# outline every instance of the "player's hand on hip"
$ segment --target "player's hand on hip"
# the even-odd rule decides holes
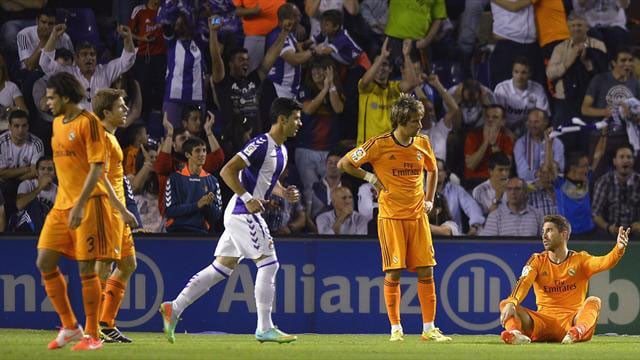
[[[500,322],[503,327],[504,327],[505,322],[511,317],[515,316],[516,312],[516,308],[514,304],[512,303],[507,303],[503,309],[500,315]]]
[[[68,224],[70,229],[76,229],[81,224],[83,217],[83,207],[78,204],[71,209],[71,210],[69,214],[69,222]]]
[[[126,212],[121,213],[121,217],[124,222],[132,229],[134,229],[138,227],[138,223],[136,218],[130,211],[126,210],[124,211]]]
[[[244,203],[247,209],[250,213],[259,213],[264,211],[265,209],[263,203],[258,199],[253,198]]]
[[[291,203],[297,203],[300,199],[300,193],[296,186],[292,185],[291,185],[286,188],[284,193],[285,197],[286,200]]]
[[[631,228],[624,229],[621,225],[619,228],[617,240],[617,245],[619,249],[622,249],[627,247],[628,245],[629,237],[630,231],[631,233]]]

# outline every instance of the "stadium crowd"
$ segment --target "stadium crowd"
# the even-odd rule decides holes
[[[115,132],[124,151],[125,177],[141,218],[140,232],[221,232],[222,222],[199,210],[208,203],[227,202],[233,193],[220,179],[219,170],[248,140],[269,130],[268,108],[276,97],[296,98],[302,104],[303,126],[295,139],[288,141],[289,163],[279,182],[302,189],[302,201],[294,204],[273,194],[266,202],[264,216],[273,234],[376,234],[377,190],[370,184],[341,173],[337,164],[346,151],[391,130],[390,107],[404,93],[411,93],[425,105],[422,133],[428,135],[438,160],[437,196],[429,218],[435,235],[539,236],[544,215],[561,214],[568,218],[575,234],[615,236],[620,225],[639,235],[640,231],[640,3],[627,0],[194,0],[103,1],[87,8],[87,1],[59,0],[11,0],[0,3],[0,174],[0,232],[39,232],[56,196],[56,178],[51,153],[52,119],[45,94],[47,78],[60,71],[72,73],[87,91],[81,105],[88,111],[97,92],[108,87],[125,90],[128,109],[126,125]],[[185,148],[194,149],[193,137],[207,147],[202,171],[214,176],[222,197],[189,184]],[[179,205],[193,205],[188,213]]]

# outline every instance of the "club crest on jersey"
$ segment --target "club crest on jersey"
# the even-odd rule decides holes
[[[569,268],[568,271],[568,275],[571,276],[575,276],[576,272],[577,271],[573,268]]]
[[[76,136],[74,132],[72,130],[69,134],[68,139],[69,137],[69,141],[73,141],[74,140]]]
[[[361,147],[357,149],[356,149],[352,155],[351,154],[351,159],[356,162],[357,162],[363,158],[366,154],[366,152]]]
[[[521,277],[525,277],[529,274],[532,269],[531,266],[527,266],[529,265],[525,266],[524,266],[522,270]]]

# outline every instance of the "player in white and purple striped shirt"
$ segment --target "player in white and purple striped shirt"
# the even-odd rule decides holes
[[[239,261],[244,258],[252,259],[257,267],[255,294],[258,322],[255,336],[258,341],[285,343],[294,341],[298,338],[278,330],[274,325],[271,318],[272,306],[275,294],[275,277],[279,266],[273,241],[266,223],[260,213],[265,210],[263,205],[272,193],[294,203],[299,201],[300,195],[295,186],[283,187],[278,180],[287,163],[287,152],[284,143],[287,139],[296,135],[301,125],[301,105],[294,100],[287,98],[278,98],[273,103],[270,110],[271,128],[268,133],[257,136],[246,144],[223,168],[220,173],[223,180],[235,193],[227,205],[224,216],[225,230],[218,242],[213,263],[194,275],[175,300],[163,303],[160,310],[163,315],[164,329],[170,342],[175,342],[175,327],[182,312],[191,304],[203,295],[214,285],[228,278]]]
[[[278,97],[297,98],[299,93],[302,75],[301,65],[308,61],[313,55],[312,50],[307,50],[298,52],[296,47],[297,41],[293,33],[290,33],[287,38],[278,58],[268,73],[268,79],[273,83]],[[278,9],[278,14],[279,24],[286,20],[294,21],[294,29],[301,17],[300,12],[296,6],[290,3],[286,3]],[[278,26],[267,35],[265,48],[269,48],[277,39],[282,27]]]

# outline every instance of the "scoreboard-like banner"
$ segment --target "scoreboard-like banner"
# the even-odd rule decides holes
[[[389,329],[383,295],[380,252],[378,242],[372,239],[318,239],[276,240],[277,255],[281,265],[277,278],[277,290],[273,318],[276,325],[289,333],[387,333]],[[507,297],[520,274],[524,264],[532,253],[541,251],[541,241],[490,240],[479,238],[466,238],[462,240],[435,240],[437,265],[435,269],[437,300],[436,324],[447,334],[499,334],[499,307],[500,300]],[[162,325],[158,309],[161,302],[174,299],[193,275],[212,262],[216,242],[212,240],[147,237],[136,240],[138,269],[132,277],[117,320],[118,327],[131,331],[161,331]],[[52,329],[60,322],[47,298],[36,266],[36,240],[2,237],[3,250],[0,255],[0,328],[19,328]],[[252,261],[244,260],[228,280],[217,285],[183,313],[176,332],[198,333],[203,332],[254,333],[256,324],[256,309],[253,291],[256,270]],[[595,275],[591,280],[589,294],[602,298],[602,308],[596,333],[640,334],[640,279],[636,259],[640,246],[632,242],[625,256],[615,269]],[[405,272],[402,281],[401,320],[406,333],[421,333],[422,324],[415,273]],[[61,269],[68,279],[68,288],[73,307],[79,319],[84,319],[77,266],[73,261],[63,260]],[[613,242],[571,242],[571,249],[585,250],[595,255],[604,255],[612,248]],[[534,309],[533,288],[524,304]]]

